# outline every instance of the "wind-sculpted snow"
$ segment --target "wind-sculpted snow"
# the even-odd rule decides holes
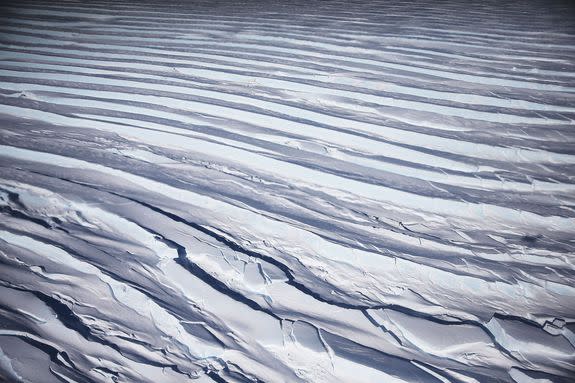
[[[27,382],[513,382],[571,382],[575,373],[575,11],[567,2],[526,2],[280,1],[100,2],[17,2],[0,10],[0,380]]]

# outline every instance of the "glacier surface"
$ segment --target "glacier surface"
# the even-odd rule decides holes
[[[567,2],[365,1],[42,1],[28,0],[0,7],[0,378],[9,382],[378,382],[528,383],[573,382],[575,372],[575,8]]]

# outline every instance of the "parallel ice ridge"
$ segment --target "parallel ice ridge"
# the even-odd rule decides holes
[[[62,2],[26,1],[0,11],[0,381],[38,382],[571,382],[575,374],[575,27],[572,8],[549,1],[486,2],[330,1],[160,1]]]

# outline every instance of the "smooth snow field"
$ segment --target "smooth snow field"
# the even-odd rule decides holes
[[[13,383],[102,382],[169,383],[190,382],[317,383],[575,383],[575,3],[553,1],[417,1],[250,0],[32,1],[3,2],[0,8],[0,381]]]

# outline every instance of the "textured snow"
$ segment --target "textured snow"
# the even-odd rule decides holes
[[[71,1],[26,1],[0,8],[0,382],[497,382],[524,383],[571,382],[575,377],[575,40],[574,7],[566,2],[364,1]]]

